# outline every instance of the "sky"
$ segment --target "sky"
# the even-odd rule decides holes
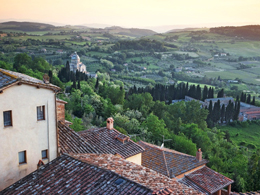
[[[0,22],[11,20],[24,21],[31,21],[46,22],[54,24],[67,24],[72,25],[95,24],[115,25],[125,27],[136,27],[141,28],[165,26],[204,27],[234,25],[259,24],[260,12],[260,0],[170,0],[0,0]]]

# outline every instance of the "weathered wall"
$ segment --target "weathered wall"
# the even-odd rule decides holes
[[[56,101],[57,115],[57,120],[60,121],[65,121],[65,103],[62,102],[58,100]]]
[[[42,161],[46,163],[57,157],[56,123],[55,118],[55,94],[52,90],[39,88],[38,90],[35,86],[33,86],[23,84],[19,86],[15,85],[5,90],[0,95],[0,171],[1,169],[0,178],[0,190],[7,187],[28,174],[37,169],[37,164],[41,157],[41,151],[48,149],[48,159]],[[4,127],[3,118],[3,112],[8,110],[12,110],[12,127]],[[37,121],[37,106],[42,106],[45,105],[45,120]],[[26,150],[27,164],[19,164],[18,152]]]
[[[135,163],[139,165],[141,165],[142,159],[142,153],[139,153],[139,154],[132,156],[126,159],[127,160],[131,162]]]

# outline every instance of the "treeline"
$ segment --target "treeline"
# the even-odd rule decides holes
[[[154,40],[145,39],[141,39],[139,40],[124,40],[118,41],[113,47],[112,45],[112,49],[116,51],[119,50],[126,50],[128,49],[139,50],[151,51],[164,52],[168,50],[164,47],[164,43]],[[173,47],[173,45],[170,46]]]
[[[146,92],[150,93],[152,96],[154,101],[158,101],[156,100],[168,102],[170,105],[172,101],[172,100],[176,100],[185,99],[185,95],[191,97],[195,99],[204,101],[206,99],[210,98],[214,98],[214,90],[213,86],[208,88],[205,84],[203,91],[200,86],[201,85],[190,85],[190,87],[188,81],[186,84],[182,82],[182,83],[170,85],[168,86],[160,84],[156,84],[153,88],[148,87],[142,88],[136,88],[136,86],[131,87],[127,93],[127,96],[134,94],[136,94]],[[217,97],[219,98],[224,96],[224,91],[223,89],[218,92],[218,96]]]
[[[240,98],[241,102],[247,103],[248,104],[255,105],[255,96],[253,96],[252,102],[251,99],[251,95],[250,94],[246,95],[248,94],[242,92]]]
[[[229,123],[232,119],[232,121],[236,121],[239,119],[240,107],[240,102],[238,98],[234,104],[230,99],[228,105],[222,104],[221,106],[220,100],[219,100],[213,104],[212,100],[210,100],[209,104],[210,105],[205,107],[209,112],[209,113],[206,120],[209,127],[214,127],[217,123],[221,122],[222,123]]]
[[[220,27],[210,28],[210,32],[213,33],[222,34],[220,35],[235,36],[242,37],[244,38],[256,40],[260,40],[260,35],[259,37],[260,31],[260,25],[247,25],[249,26],[234,27],[230,26],[224,27]]]
[[[52,73],[53,67],[46,60],[40,57],[36,57],[33,59],[25,53],[20,53],[22,54],[17,54],[14,58],[14,63],[12,64],[1,61],[0,62],[0,68],[1,68],[22,73],[36,78],[42,80],[44,74],[48,74],[51,83],[60,87],[63,88],[63,85],[59,78],[55,75]]]

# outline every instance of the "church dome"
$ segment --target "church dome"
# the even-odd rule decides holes
[[[72,60],[80,59],[76,52],[74,52],[74,53],[71,57]]]

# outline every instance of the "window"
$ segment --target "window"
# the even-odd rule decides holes
[[[42,150],[42,159],[47,159],[48,157],[48,151],[46,150]]]
[[[45,106],[37,106],[37,120],[45,120]]]
[[[4,122],[4,127],[11,126],[12,126],[12,111],[5,111],[3,112]]]
[[[26,151],[22,151],[18,153],[19,157],[19,164],[27,163],[26,162]]]

